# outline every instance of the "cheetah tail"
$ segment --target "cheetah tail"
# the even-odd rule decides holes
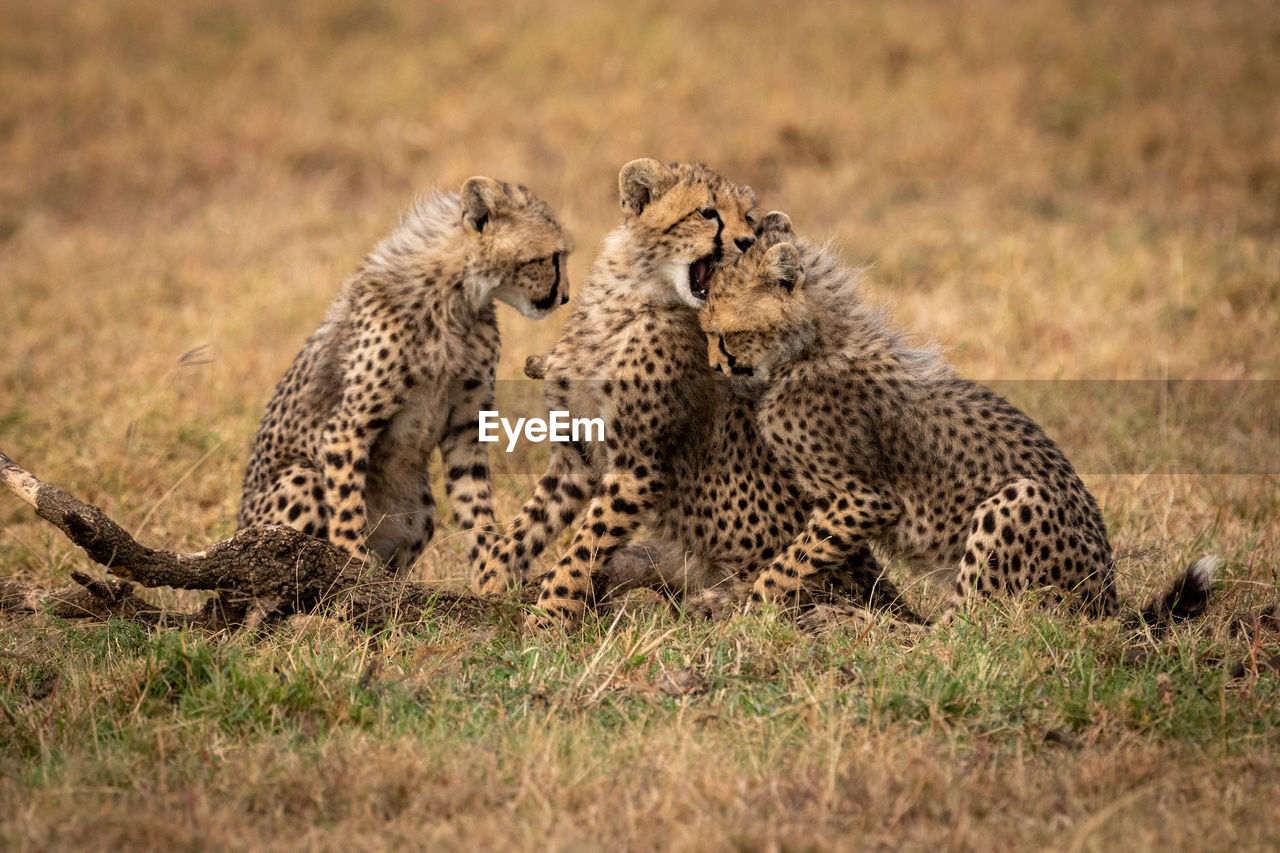
[[[1171,620],[1175,621],[1188,619],[1201,615],[1205,610],[1209,595],[1214,585],[1214,577],[1224,561],[1216,555],[1208,555],[1195,560],[1163,595],[1152,600],[1141,612],[1139,619],[1141,624],[1152,625]]]

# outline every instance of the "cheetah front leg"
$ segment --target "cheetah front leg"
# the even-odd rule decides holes
[[[498,596],[524,582],[530,561],[539,555],[558,533],[574,521],[589,492],[590,486],[587,470],[577,457],[576,451],[558,445],[553,447],[547,471],[538,482],[532,495],[501,537],[496,537],[487,553],[481,552],[482,559],[473,564],[470,586],[477,595],[485,597]]]
[[[806,526],[781,555],[761,572],[752,589],[751,602],[759,602],[799,595],[806,580],[816,572],[838,566],[851,571],[858,567],[867,576],[858,578],[855,586],[871,591],[877,582],[879,566],[875,560],[861,561],[854,559],[867,542],[895,522],[901,513],[901,507],[890,497],[866,487],[854,486],[835,496],[819,497],[815,502]]]
[[[366,492],[371,451],[374,443],[403,401],[404,383],[395,371],[378,384],[372,381],[366,366],[379,358],[377,351],[383,345],[380,337],[372,336],[360,339],[347,356],[343,398],[322,431],[322,453],[325,500],[329,524],[329,542],[361,559],[368,558]]]
[[[909,618],[920,618],[911,611],[899,589],[884,572],[884,568],[866,543],[851,549],[845,562],[819,571],[809,578],[808,590],[817,602],[840,605],[855,604],[873,610],[885,610]]]
[[[603,565],[618,548],[629,540],[662,496],[656,463],[642,463],[634,468],[608,471],[593,496],[582,522],[565,554],[553,568],[543,576],[538,606],[544,614],[530,614],[530,627],[547,627],[549,619],[569,625],[578,622],[584,614],[596,567]],[[636,476],[635,470],[651,472],[647,478]]]
[[[444,471],[445,490],[458,526],[469,534],[471,541],[468,563],[473,578],[483,555],[487,554],[493,542],[492,526],[494,521],[488,451],[479,441],[479,411],[494,409],[493,379],[477,376],[460,383],[440,445]]]

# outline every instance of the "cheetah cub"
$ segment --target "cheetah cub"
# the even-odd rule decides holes
[[[282,379],[266,409],[245,474],[238,526],[282,522],[364,558],[371,554],[397,571],[410,567],[432,537],[435,517],[428,462],[433,448],[441,449],[446,490],[459,526],[472,532],[472,560],[490,544],[484,526],[492,522],[487,451],[478,442],[478,411],[493,408],[494,372],[500,346],[494,299],[503,300],[530,318],[543,318],[569,299],[564,263],[573,244],[546,204],[523,186],[473,176],[457,194],[436,192],[407,211],[398,227],[365,258]]]
[[[842,267],[831,250],[796,239],[787,216],[774,212],[762,220],[758,243],[735,264],[716,269],[700,320],[707,335],[711,364],[731,374],[753,374],[769,383],[758,409],[760,434],[814,504],[805,528],[757,577],[750,595],[754,601],[778,598],[796,589],[807,575],[843,560],[851,550],[873,542],[934,579],[949,581],[952,596],[947,618],[971,596],[1046,586],[1078,595],[1093,614],[1113,614],[1118,608],[1110,544],[1098,506],[1063,453],[1031,418],[980,384],[958,377],[934,351],[909,347],[902,334],[889,327],[884,312],[870,308],[859,299],[856,274]],[[1193,615],[1202,608],[1220,560],[1208,556],[1191,565],[1172,594],[1146,611],[1148,617]]]
[[[695,307],[715,267],[731,262],[753,243],[754,193],[699,163],[662,163],[645,157],[622,166],[618,180],[623,222],[608,235],[555,346],[545,362],[547,408],[570,411],[574,417],[599,417],[606,422],[605,441],[553,445],[547,471],[503,538],[473,574],[472,590],[490,597],[522,582],[530,563],[565,528],[580,518],[571,544],[556,565],[541,577],[538,605],[548,618],[534,616],[531,622],[575,623],[583,615],[598,570],[643,527],[666,528],[675,518],[689,484],[681,472],[713,452],[707,441],[704,414],[719,391],[706,359]],[[729,459],[720,461],[728,477]]]

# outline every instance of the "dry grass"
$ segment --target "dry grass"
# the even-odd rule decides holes
[[[146,540],[191,547],[230,532],[242,468],[261,405],[344,277],[416,192],[481,173],[522,180],[548,199],[578,236],[570,281],[581,281],[598,241],[617,219],[615,171],[632,157],[699,158],[756,187],[766,205],[787,210],[804,233],[840,239],[850,262],[873,264],[867,291],[896,305],[899,321],[945,343],[962,373],[991,380],[1199,379],[1243,383],[1182,409],[1131,385],[1012,384],[1006,391],[1048,423],[1088,473],[1125,560],[1125,590],[1134,598],[1191,555],[1214,549],[1228,558],[1228,598],[1204,632],[1181,637],[1150,663],[1126,667],[1116,630],[995,611],[1010,636],[909,642],[893,637],[812,640],[753,619],[695,627],[655,613],[610,632],[606,622],[565,643],[516,637],[507,626],[374,637],[322,625],[255,642],[136,636],[127,631],[6,623],[0,657],[0,837],[21,846],[498,846],[576,849],[613,837],[629,847],[715,848],[904,846],[1106,848],[1264,846],[1277,840],[1276,675],[1229,681],[1220,662],[1249,654],[1220,614],[1276,593],[1279,557],[1275,379],[1280,376],[1280,16],[1268,0],[1176,2],[786,4],[382,3],[8,2],[0,38],[0,447],[38,474],[105,508]],[[82,559],[16,502],[0,502],[0,571],[60,580]],[[1063,666],[1063,648],[1096,660],[1100,691],[1071,678],[1047,705],[1013,688]],[[553,340],[558,320],[536,325],[504,310],[504,378]],[[653,686],[661,669],[687,666],[711,680],[705,692],[671,698]],[[211,656],[213,676],[149,694],[188,654]],[[456,579],[458,546],[446,527],[423,572]],[[520,465],[501,483],[500,518],[512,514],[531,479]],[[959,690],[975,708],[988,688],[991,713],[956,712],[945,696]],[[1171,675],[1177,702],[1165,705],[1154,680]],[[1276,636],[1262,634],[1256,654],[1275,653]]]

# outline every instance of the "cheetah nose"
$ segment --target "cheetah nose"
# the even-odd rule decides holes
[[[740,250],[744,252],[754,244],[756,240],[754,236],[745,236],[741,237],[735,238],[734,243]]]

